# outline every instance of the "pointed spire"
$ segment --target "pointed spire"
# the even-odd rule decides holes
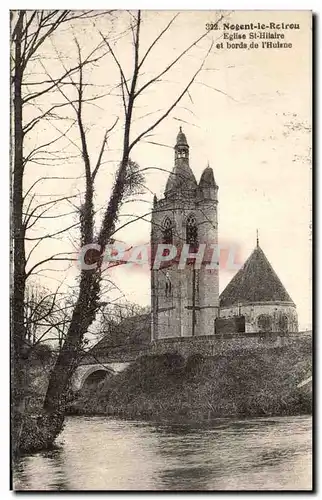
[[[180,192],[185,192],[187,196],[191,196],[191,192],[198,186],[192,170],[189,165],[189,146],[185,135],[180,125],[174,148],[175,154],[175,166],[168,179],[165,190],[165,196],[172,195],[176,195]]]
[[[179,132],[176,139],[176,147],[178,146],[182,146],[190,148],[189,147],[187,141],[187,139],[183,131],[181,125],[179,128]]]
[[[155,207],[157,204],[157,200],[158,202],[156,194],[154,194],[153,201],[153,206]]]
[[[256,247],[259,248],[259,233],[257,228],[256,231]]]

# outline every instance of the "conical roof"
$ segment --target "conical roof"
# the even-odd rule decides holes
[[[240,269],[220,295],[220,307],[227,307],[235,305],[256,302],[287,302],[295,305],[268,260],[261,248],[258,245],[254,250],[241,269]]]
[[[176,164],[169,176],[167,182],[165,190],[165,194],[171,191],[176,192],[181,191],[179,192],[186,191],[188,192],[197,187],[197,183],[195,177],[191,168],[187,163],[180,163]]]
[[[181,157],[176,158],[175,165],[173,169],[168,178],[165,190],[165,195],[170,193],[175,194],[182,193],[186,193],[187,197],[191,195],[191,191],[197,188],[197,182],[195,178],[194,174],[189,164],[189,147],[186,136],[183,132],[180,126],[179,132],[177,136],[176,143],[175,147],[176,155],[181,151],[185,151],[187,156]]]
[[[176,142],[176,146],[185,146],[189,147],[186,137],[182,130],[182,127],[180,126],[178,135],[177,136]]]
[[[208,165],[204,171],[203,172],[200,179],[199,185],[201,188],[208,187],[212,187],[216,186],[216,183],[214,177],[213,169]]]

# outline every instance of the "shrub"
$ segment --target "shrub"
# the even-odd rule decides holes
[[[79,399],[72,405],[71,410],[93,414],[107,413],[128,418],[150,418],[163,420],[170,418],[199,420],[217,417],[292,415],[311,412],[311,394],[298,392],[297,384],[311,373],[311,352],[304,352],[300,342],[292,346],[286,346],[280,349],[252,350],[243,349],[211,357],[205,357],[200,354],[191,354],[185,363],[184,358],[177,353],[166,353],[162,355],[144,356],[129,365],[127,369],[108,380],[85,398]]]

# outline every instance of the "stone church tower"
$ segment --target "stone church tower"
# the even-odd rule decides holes
[[[185,135],[180,128],[174,149],[174,167],[168,179],[163,198],[158,201],[155,196],[151,224],[151,248],[154,255],[158,244],[173,244],[177,250],[177,256],[165,263],[158,269],[151,268],[152,333],[152,340],[165,338],[188,337],[199,335],[211,335],[215,333],[215,320],[219,313],[219,269],[205,269],[213,254],[209,252],[209,245],[218,245],[217,194],[218,190],[212,170],[209,166],[205,169],[198,184],[189,163],[189,146]],[[201,266],[195,265],[195,259],[190,257],[184,267],[180,266],[180,257],[184,244],[189,244],[188,252],[198,254],[198,245],[203,243],[207,245]]]

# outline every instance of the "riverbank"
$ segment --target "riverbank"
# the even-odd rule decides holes
[[[46,358],[37,359],[36,355],[26,360],[25,367],[25,378],[26,384],[24,388],[24,397],[20,407],[12,407],[12,456],[15,458],[27,453],[30,453],[51,448],[56,438],[63,428],[64,416],[64,411],[58,411],[47,416],[43,409],[44,398],[46,394],[50,373],[53,367],[55,360],[52,356],[48,356],[48,351]]]
[[[102,382],[96,387],[81,391],[74,402],[69,407],[69,413],[80,415],[108,415],[126,418],[162,420],[171,418],[198,421],[221,417],[245,417],[294,415],[311,413],[311,393],[297,388],[298,384],[312,373],[311,352],[311,344],[305,341],[292,345],[272,349],[234,352],[220,356],[208,357],[193,355],[186,360],[178,354],[169,354],[142,357],[132,364],[123,372]]]

